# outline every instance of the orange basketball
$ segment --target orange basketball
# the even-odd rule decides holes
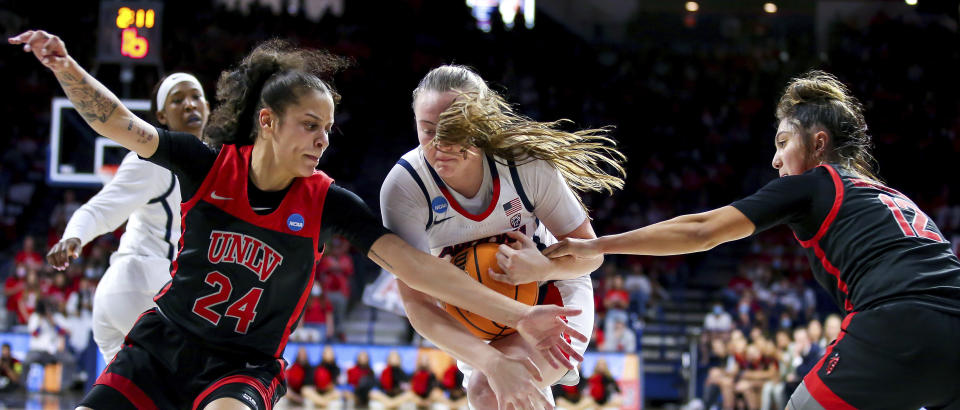
[[[494,272],[503,273],[496,262],[497,243],[483,243],[468,248],[453,256],[451,262],[473,278],[489,288],[509,297],[528,305],[536,305],[539,295],[539,288],[538,283],[529,283],[516,286],[494,280],[488,276],[488,268],[492,268]],[[465,310],[453,305],[446,304],[445,308],[448,313],[461,323],[474,335],[483,339],[493,341],[514,333],[516,330]]]

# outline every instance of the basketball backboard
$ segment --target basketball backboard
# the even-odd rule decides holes
[[[76,111],[71,102],[67,98],[58,97],[53,99],[51,113],[50,142],[48,154],[47,183],[54,186],[77,187],[96,187],[104,184],[102,171],[120,163],[128,151],[117,143],[96,133]],[[148,118],[150,103],[146,100],[122,100],[123,105],[142,118]]]

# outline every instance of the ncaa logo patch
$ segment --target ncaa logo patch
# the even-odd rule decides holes
[[[439,214],[442,214],[446,212],[448,208],[448,203],[446,199],[442,196],[438,196],[433,199],[431,203],[431,208],[432,206],[433,211]]]
[[[295,232],[303,229],[304,225],[304,219],[299,213],[294,213],[289,216],[287,220],[287,225],[289,229]]]

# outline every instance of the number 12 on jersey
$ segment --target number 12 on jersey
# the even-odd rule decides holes
[[[920,210],[915,204],[908,200],[898,197],[892,197],[886,194],[879,194],[878,198],[883,204],[887,206],[898,224],[904,235],[908,237],[920,237],[944,243],[944,239],[937,232],[927,229],[927,224],[929,217]],[[904,213],[905,210],[910,210],[913,214],[913,219],[912,224],[907,222],[907,218]]]

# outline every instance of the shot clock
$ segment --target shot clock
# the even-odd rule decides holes
[[[160,64],[161,36],[161,26],[163,7],[162,2],[142,1],[101,1],[98,38],[98,61],[105,63],[134,64]]]

